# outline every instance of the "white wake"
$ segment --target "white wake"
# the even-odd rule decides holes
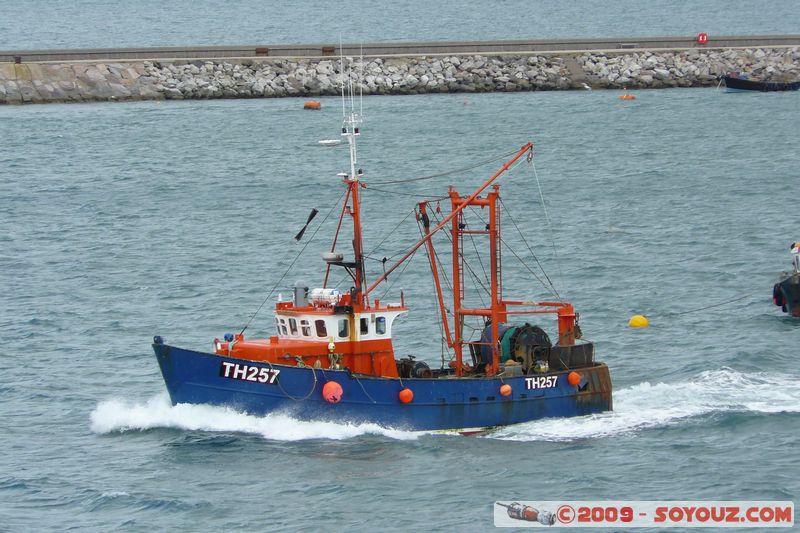
[[[800,412],[800,388],[795,377],[764,373],[743,374],[727,368],[704,372],[687,381],[651,384],[646,382],[615,391],[613,400],[614,412],[571,418],[546,419],[507,427],[492,432],[486,437],[509,440],[526,441],[570,441],[579,439],[607,437],[654,427],[662,427],[677,424],[688,419],[716,412],[752,412],[761,413]]]
[[[652,384],[645,382],[614,392],[614,411],[590,416],[547,419],[509,426],[486,434],[486,438],[522,441],[568,441],[591,438],[600,438],[638,431],[646,428],[670,426],[692,418],[716,412],[800,413],[800,388],[795,377],[764,373],[745,374],[729,369],[704,372],[686,381]],[[186,404],[172,405],[164,392],[142,403],[116,399],[101,401],[91,413],[91,430],[101,434],[162,428],[173,428],[196,431],[235,432],[260,435],[267,439],[285,441],[316,439],[342,440],[369,434],[402,440],[415,439],[426,433],[392,429],[373,424],[354,424],[314,421],[300,421],[284,414],[275,413],[264,416],[249,415],[226,407]]]
[[[91,413],[91,430],[99,434],[165,428],[173,428],[196,431],[235,432],[259,435],[271,440],[292,441],[312,439],[326,439],[341,440],[368,434],[382,435],[391,438],[403,440],[418,438],[417,433],[384,428],[375,424],[353,424],[297,420],[285,415],[275,413],[264,416],[249,415],[229,408],[206,405],[179,404],[173,407],[166,393],[155,396],[143,404],[116,399],[101,401]]]

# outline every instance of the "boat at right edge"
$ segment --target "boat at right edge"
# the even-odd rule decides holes
[[[790,249],[793,256],[793,270],[780,273],[779,280],[773,287],[773,303],[777,306],[781,307],[782,311],[794,317],[800,317],[800,241],[791,244]]]
[[[792,82],[770,81],[766,81],[749,78],[747,74],[735,72],[732,72],[721,77],[724,82],[726,87],[726,92],[771,92],[794,91],[800,89],[800,80]]]

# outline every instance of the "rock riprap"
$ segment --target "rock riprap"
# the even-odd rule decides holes
[[[797,80],[800,76],[800,49],[795,48],[766,49],[691,50],[670,52],[647,51],[627,53],[585,53],[577,58],[583,70],[591,80],[594,86],[604,88],[642,88],[693,87],[715,85],[719,82],[718,76],[731,71],[745,72],[752,76],[772,81]]]
[[[364,58],[362,67],[357,57],[352,64],[353,74],[361,77],[364,94],[395,94],[506,92],[582,88],[584,83],[597,88],[622,88],[698,87],[716,84],[720,74],[733,70],[746,72],[772,80],[800,79],[800,50],[794,48],[610,52],[606,53],[483,55],[416,57]],[[340,95],[342,78],[339,59],[317,58],[246,59],[115,62],[93,62],[0,64],[0,103],[26,103],[172,99],[238,98]]]

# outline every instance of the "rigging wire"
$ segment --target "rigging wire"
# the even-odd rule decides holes
[[[437,271],[444,281],[447,288],[450,292],[453,292],[453,288],[452,284],[447,275],[447,271],[444,267],[444,263],[442,261],[436,248],[432,246],[437,263]],[[434,209],[431,213],[432,218],[438,225],[439,219],[436,215],[436,211]],[[445,312],[451,316],[453,316],[453,312],[445,307]],[[448,234],[444,231],[445,235]]]
[[[683,315],[718,307],[719,307],[742,300],[752,296],[756,293],[750,293],[745,295],[729,300],[723,302],[689,310],[677,312],[669,312],[663,313],[649,314],[646,316],[653,317],[671,317]]]
[[[505,240],[501,238],[502,243],[520,262],[534,277],[545,289],[553,290],[552,291],[559,301],[562,301],[561,298],[552,286],[548,287],[548,286],[538,275],[535,271],[530,268],[527,264],[514,250]]]
[[[371,255],[390,237],[399,229],[411,215],[415,213],[415,209],[413,207],[411,210],[398,224],[394,225],[394,228],[384,236],[384,237],[367,255]],[[386,259],[388,260],[401,254],[405,252],[403,251],[400,252]]]
[[[440,274],[443,278],[448,289],[452,292],[453,288],[452,284],[447,275],[447,271],[444,267],[439,255],[438,251],[434,248],[434,253],[440,270]]]
[[[466,270],[470,275],[475,284],[476,289],[479,286],[487,296],[491,296],[491,289],[486,285],[491,285],[486,277],[487,284],[484,285],[477,273],[473,270],[464,254],[463,237],[462,238],[462,242],[459,248],[459,256],[462,260],[462,264],[466,269]],[[476,291],[476,293],[479,297],[483,306],[486,307],[486,304],[480,291]],[[445,235],[452,246],[452,239],[450,235],[445,232]]]
[[[550,218],[546,206],[541,185],[536,168],[534,159],[532,157],[530,161],[537,184],[541,202],[545,216],[551,241],[554,257],[560,278],[563,284],[564,277],[555,244],[554,235]],[[555,286],[553,286],[553,290],[555,291]]]
[[[378,181],[372,182],[381,185],[388,184],[413,182],[437,178],[474,169],[492,162],[506,158],[517,153],[517,150],[505,153],[480,161],[469,166],[440,173],[420,177],[403,179]]]
[[[517,231],[526,247],[531,254],[548,283],[546,284],[526,265],[525,265],[528,269],[545,288],[549,287],[560,302],[562,300],[554,284],[547,274],[543,266],[524,236],[504,202],[500,199],[501,206]],[[501,237],[501,240],[523,264],[525,263],[511,248]]]
[[[517,153],[517,151],[511,151],[479,162],[471,166],[433,175],[417,178],[413,178],[405,180],[392,180],[373,182],[369,183],[387,184],[390,183],[403,183],[407,182],[433,178],[473,169],[497,160],[503,159],[509,156]],[[507,169],[509,172],[523,161],[521,158]],[[380,192],[388,192],[388,191],[377,189],[367,186],[364,190],[374,190]],[[450,195],[430,198],[432,200],[440,200],[448,198]],[[419,198],[419,195],[413,195],[396,191],[391,192],[395,194],[410,195]],[[343,277],[335,286],[339,286],[347,277]],[[392,256],[392,258],[405,253],[405,249],[399,253]],[[378,248],[376,247],[367,255],[371,255]],[[482,288],[488,293],[488,290],[481,284]],[[378,246],[384,242],[390,233]],[[474,272],[471,272],[473,276],[477,277]],[[405,221],[405,217],[401,223]]]
[[[443,321],[439,312],[434,313],[440,336],[441,356],[442,364],[442,368],[444,368],[445,362],[445,343],[446,341]],[[431,282],[433,289],[432,293],[436,295],[438,300],[438,293],[435,280],[431,275]],[[430,264],[432,260],[427,246],[425,246],[425,252]],[[421,227],[418,221],[418,228],[421,238],[425,238]],[[436,263],[436,270],[439,271],[439,265]],[[443,305],[445,314],[447,313],[447,309]],[[435,254],[435,248],[431,247],[434,251]]]
[[[381,296],[380,300],[383,300],[393,286],[396,281],[401,277],[404,272],[408,267],[412,261],[418,249],[410,255],[406,263],[400,271],[395,277],[394,275],[394,281],[388,284],[387,288]]]
[[[449,196],[439,196],[431,197],[427,195],[423,194],[418,194],[410,193],[399,191],[388,190],[376,188],[370,185],[371,182],[367,182],[365,190],[372,191],[384,194],[392,194],[400,196],[405,196],[409,197],[436,200],[441,200],[446,198]]]
[[[282,275],[272,288],[265,299],[261,303],[240,332],[241,335],[249,326],[283,280],[305,250],[312,241],[319,230],[324,224],[349,189],[346,189],[317,226],[302,248],[295,257]]]
[[[554,284],[550,279],[532,248],[527,242],[524,236],[511,215],[510,210],[506,207],[501,198],[499,198],[501,205],[511,220],[517,231],[542,272],[548,283],[544,283],[539,276],[528,267],[525,263],[501,237],[501,240],[517,259],[528,269],[545,289],[551,291],[556,296],[559,301],[563,301],[558,292]],[[548,223],[548,229],[551,235],[551,240],[555,254],[555,244],[552,238],[552,229],[545,207],[545,212]],[[486,224],[486,220],[477,211],[473,210],[473,213],[480,219],[482,223]],[[522,163],[521,159],[508,169],[510,173],[517,165]],[[533,167],[535,173],[535,167],[533,163],[533,157],[527,160]],[[541,187],[539,187],[541,198],[544,207],[543,197],[541,194]],[[561,274],[560,266],[557,261],[558,270]],[[538,174],[536,180],[538,181]],[[561,276],[563,280],[563,274]]]
[[[549,283],[545,283],[539,275],[529,267],[525,260],[520,257],[501,235],[500,241],[515,257],[534,277],[542,286],[546,290],[551,292],[559,301],[563,301],[557,291],[537,257],[533,250],[524,238],[524,236],[516,224],[508,209],[503,203],[501,198],[499,198],[501,205],[504,209],[506,214],[512,222],[525,243],[529,251]],[[486,222],[476,210],[475,215],[485,224]]]
[[[463,251],[463,245],[459,247],[459,256],[462,260],[461,264],[465,267],[467,272],[470,274],[472,279],[475,283],[476,289],[479,285],[488,296],[492,295],[489,288],[481,282],[480,278],[474,271],[466,260]],[[485,301],[481,292],[476,290],[476,292],[483,306],[486,307]],[[451,246],[452,246],[452,238],[449,233],[443,232]],[[438,260],[438,252],[434,250]],[[452,293],[452,285],[448,285]],[[445,274],[445,280],[449,282]],[[438,222],[438,217],[434,217]]]
[[[489,163],[506,158],[517,153],[517,151],[511,151],[478,162],[470,166],[432,175],[401,180],[388,180],[373,182],[380,185],[394,183],[404,183],[435,178],[474,169]],[[490,292],[480,281],[480,279],[474,271],[469,267],[468,263],[464,262],[465,266],[477,283],[488,295]],[[520,159],[506,169],[509,173],[518,165],[522,163],[524,159]],[[378,189],[368,186],[364,190],[373,190],[377,192],[389,193],[390,191]],[[371,255],[393,232],[391,232],[367,255]],[[391,191],[392,194],[396,194],[412,196],[419,198],[421,195],[414,195],[397,191]],[[441,200],[449,197],[449,195],[430,198],[432,200]],[[339,286],[347,277],[343,277],[335,286]],[[402,251],[396,254],[391,257],[393,258],[406,252]],[[452,240],[448,234],[447,238],[452,244]],[[405,221],[406,217],[401,221],[401,225]],[[483,302],[483,296],[478,293]],[[463,261],[463,250],[461,256]],[[407,264],[403,269],[407,268]]]
[[[484,274],[484,279],[488,285],[490,284],[489,277],[482,260],[481,255],[475,242],[474,235],[469,234],[473,247],[475,250],[478,261]],[[475,209],[469,207],[470,212],[475,213]]]
[[[383,263],[383,259],[377,259],[370,256],[390,237],[404,224],[408,217],[415,213],[415,209],[413,209],[397,224],[395,224],[393,229],[387,233],[381,241],[367,254],[362,254],[365,258]],[[332,286],[337,287],[344,281],[350,277],[346,275],[340,279],[340,281]],[[402,254],[406,251],[404,250],[385,259],[388,261]]]

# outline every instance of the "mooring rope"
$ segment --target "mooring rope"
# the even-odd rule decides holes
[[[281,391],[286,397],[294,401],[303,401],[309,398],[313,393],[316,388],[317,382],[318,382],[314,367],[312,366],[308,366],[311,368],[312,374],[314,380],[312,386],[309,391],[305,396],[301,397],[295,397],[288,393],[283,387],[281,383],[280,379],[276,379],[278,386]],[[270,367],[271,370],[275,371],[275,370],[272,364],[269,360],[265,360],[266,364]],[[295,368],[301,368],[300,366]]]

